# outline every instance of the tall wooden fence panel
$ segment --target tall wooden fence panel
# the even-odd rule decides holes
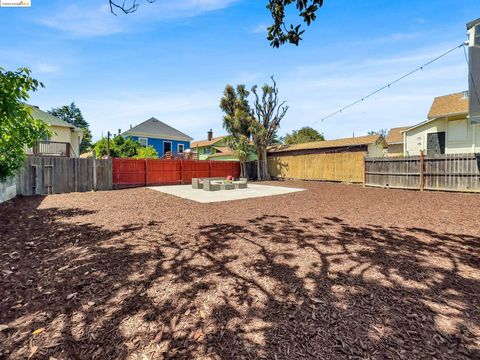
[[[206,161],[179,159],[121,159],[115,158],[113,161],[113,187],[117,189],[131,187],[161,185],[190,184],[193,178],[218,177],[225,177],[230,175],[236,177],[240,176],[240,166],[238,162],[230,161]]]
[[[240,166],[239,162],[231,161],[210,161],[210,177],[223,177],[232,176],[236,178],[240,176]]]
[[[364,181],[364,164],[365,152],[340,152],[336,153],[309,154],[290,156],[269,156],[268,161],[269,172],[271,176],[281,178],[288,178],[306,180],[313,180],[334,181],[360,183]]]
[[[48,194],[56,194],[72,192],[83,192],[95,190],[107,190],[112,188],[111,160],[87,159],[58,157],[28,156],[25,161],[24,166],[19,172],[17,176],[17,194],[26,196],[39,194],[43,195]]]
[[[421,185],[420,181],[421,177],[420,170],[420,165],[421,161],[419,156],[411,156],[413,157],[383,158],[367,158],[365,161],[365,182],[367,186],[373,186],[397,188],[412,189],[419,189]]]
[[[193,178],[208,177],[212,177],[210,173],[210,161],[188,160],[182,160],[181,167],[182,169],[181,180],[183,184],[190,184]]]
[[[145,160],[128,159],[118,158],[113,158],[112,169],[113,184],[115,188],[122,187],[127,187],[144,186],[146,183],[146,164]]]
[[[181,162],[177,160],[167,159],[162,160],[150,159],[145,160],[146,166],[146,186],[161,185],[172,185],[181,183],[182,175],[182,171]],[[142,160],[136,160],[139,161],[144,161]]]
[[[480,154],[449,154],[447,155],[442,155],[396,158],[370,158],[365,160],[366,176],[366,186],[374,186],[424,190],[437,190],[471,192],[480,192]]]

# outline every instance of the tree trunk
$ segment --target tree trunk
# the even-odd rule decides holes
[[[267,152],[267,148],[263,149],[263,179],[266,180],[270,180],[270,177],[268,169],[268,163]]]
[[[257,180],[262,180],[261,166],[260,161],[261,163],[261,153],[259,150],[257,153],[257,159],[256,163],[257,167]]]
[[[246,176],[246,163],[245,161],[241,161],[240,163],[241,171],[240,177],[245,178]]]

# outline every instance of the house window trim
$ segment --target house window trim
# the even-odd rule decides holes
[[[183,153],[185,150],[185,144],[179,144],[181,143],[177,144],[177,152],[179,153]],[[182,147],[182,151],[180,151],[180,147]]]
[[[173,146],[172,141],[168,141],[166,140],[164,141],[163,142],[163,152],[164,156],[166,153],[165,149],[165,145],[166,143],[170,143],[170,152],[174,151],[173,150]]]
[[[138,142],[143,146],[148,147],[148,138],[144,137],[138,137]],[[142,145],[140,141],[141,140],[145,140],[145,145]]]

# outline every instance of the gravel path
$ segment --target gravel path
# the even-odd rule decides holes
[[[133,359],[475,359],[480,358],[480,195],[373,189],[347,185],[294,181],[269,184],[304,188],[308,191],[278,196],[222,203],[200,204],[145,188],[93,193],[79,193],[15,199],[0,206],[0,358],[13,359]]]

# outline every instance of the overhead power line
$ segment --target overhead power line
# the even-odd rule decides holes
[[[340,113],[360,103],[374,95],[386,89],[417,72],[422,70],[426,67],[444,57],[465,45],[466,44],[462,43],[456,46],[433,59],[400,77],[361,98],[322,118],[318,120],[313,122],[314,123],[319,121],[323,121]]]

